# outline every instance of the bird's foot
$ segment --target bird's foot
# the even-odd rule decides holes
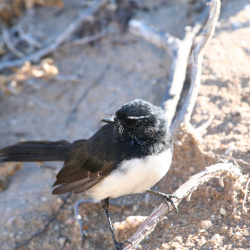
[[[160,195],[164,200],[167,204],[170,209],[169,204],[170,203],[171,203],[178,214],[178,208],[174,203],[172,199],[173,198],[179,199],[178,197],[173,195],[162,193],[160,193]]]
[[[178,209],[176,205],[174,203],[172,199],[173,198],[179,199],[178,197],[170,194],[166,194],[161,192],[151,190],[147,190],[147,192],[158,196],[162,197],[167,204],[170,209],[169,203],[171,203],[171,204],[175,209],[177,212],[178,214]]]

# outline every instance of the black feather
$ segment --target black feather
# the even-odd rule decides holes
[[[17,144],[6,147],[0,150],[0,162],[5,162],[18,161],[23,162],[46,161],[64,161],[68,155],[69,152],[73,145],[69,142],[62,140],[64,141],[49,142],[51,141],[36,141],[38,142],[32,141],[22,142]]]

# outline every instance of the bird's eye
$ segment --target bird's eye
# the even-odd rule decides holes
[[[136,128],[137,127],[141,127],[143,124],[141,120],[137,120],[135,123]]]
[[[116,121],[118,121],[118,117],[115,116],[114,119],[114,121],[118,122]]]

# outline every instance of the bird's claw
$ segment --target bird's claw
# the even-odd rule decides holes
[[[170,209],[169,204],[170,201],[171,205],[173,205],[173,206],[177,213],[178,213],[178,208],[174,203],[172,199],[173,198],[180,199],[176,196],[167,194],[162,194],[162,196],[164,200],[167,204]]]

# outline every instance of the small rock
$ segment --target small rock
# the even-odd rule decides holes
[[[238,239],[242,237],[241,233],[240,232],[236,232],[234,236],[235,239]]]
[[[234,220],[235,220],[239,221],[241,217],[237,215],[235,215],[233,216]]]
[[[181,236],[177,236],[176,238],[175,236],[175,240],[176,240],[181,243],[183,242],[183,240]]]
[[[65,244],[67,239],[64,237],[60,237],[58,240],[58,242],[61,247],[65,245],[63,244]]]
[[[216,234],[211,238],[211,242],[216,245],[219,245],[223,243],[222,238],[223,237],[218,234]]]
[[[224,208],[220,208],[220,214],[224,216],[226,215],[226,210]]]
[[[205,220],[201,222],[201,226],[203,229],[207,229],[211,227],[212,226],[212,222],[208,220]]]
[[[198,233],[206,233],[208,232],[204,229],[202,229],[198,231],[200,232]]]
[[[211,215],[210,219],[211,218],[213,220],[217,217],[215,215]]]
[[[201,246],[205,244],[207,242],[205,237],[203,237],[199,240],[197,241],[199,242],[197,242],[199,246]]]
[[[228,230],[228,226],[224,226],[222,227],[221,228],[222,233],[223,232],[227,232]]]
[[[181,250],[180,245],[179,243],[175,242],[174,242],[170,245],[176,250]]]
[[[127,217],[125,221],[119,222],[115,222],[114,225],[115,230],[122,230],[128,228],[132,228],[130,227],[134,228],[138,226],[143,222],[145,221],[147,217],[145,216],[130,216],[128,217]]]
[[[169,244],[167,243],[162,243],[162,247],[167,249],[169,246]]]
[[[189,170],[191,173],[195,172],[195,169],[192,165],[190,168],[189,166]]]

